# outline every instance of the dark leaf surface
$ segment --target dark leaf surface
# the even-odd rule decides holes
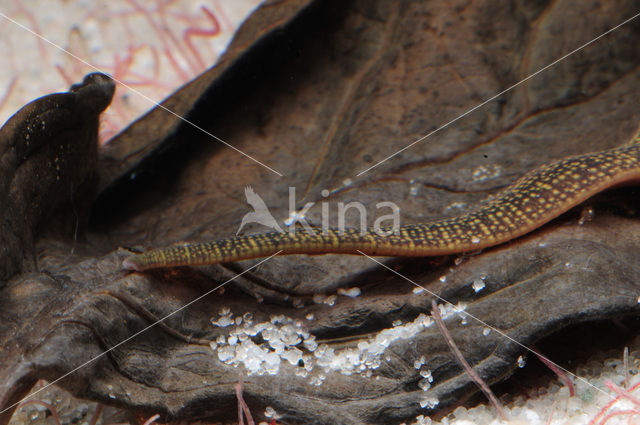
[[[414,362],[423,356],[434,381],[426,395],[438,398],[442,409],[476,392],[433,325],[389,345],[370,377],[315,368],[311,376],[326,375],[323,385],[312,385],[309,377],[298,376],[301,366],[283,362],[277,375],[246,375],[244,368],[226,365],[208,344],[230,330],[211,325],[224,307],[238,317],[250,312],[257,323],[281,314],[302,323],[317,339],[337,352],[363,344],[399,322],[405,325],[430,312],[431,294],[415,292],[411,280],[455,304],[466,304],[466,324],[455,314],[445,322],[468,361],[491,383],[513,374],[518,356],[527,354],[523,347],[575,323],[638,314],[640,238],[637,189],[628,186],[590,200],[596,218],[579,226],[580,206],[524,238],[472,256],[441,259],[378,259],[394,272],[363,256],[278,256],[235,278],[258,262],[129,273],[120,268],[128,247],[159,247],[180,241],[200,241],[234,235],[248,208],[243,189],[252,185],[280,223],[289,216],[289,187],[296,187],[296,208],[315,201],[307,216],[310,223],[321,224],[321,202],[329,204],[332,225],[337,225],[337,204],[358,201],[366,205],[370,226],[379,214],[376,203],[389,200],[399,205],[403,225],[467,213],[531,169],[565,156],[611,148],[625,143],[638,127],[640,25],[634,20],[364,174],[359,173],[637,13],[638,1],[582,2],[486,2],[341,1],[268,1],[246,21],[220,63],[165,101],[163,105],[281,174],[270,170],[156,107],[100,151],[95,168],[91,148],[62,165],[74,181],[91,182],[89,171],[97,169],[99,191],[88,227],[81,207],[74,213],[68,190],[51,189],[56,174],[44,165],[55,159],[54,149],[25,147],[23,127],[33,121],[29,111],[43,102],[58,102],[50,133],[38,135],[37,141],[47,147],[72,139],[95,147],[96,111],[74,113],[78,95],[60,94],[29,105],[1,130],[0,193],[4,217],[25,217],[19,227],[6,218],[2,227],[0,325],[0,400],[5,407],[20,399],[38,378],[54,380],[232,278],[231,282],[69,375],[58,383],[77,395],[172,418],[232,420],[236,412],[234,385],[244,372],[244,398],[256,413],[271,405],[287,423],[398,423],[432,411],[420,406],[425,397]],[[362,289],[359,297],[338,296],[335,305],[314,302],[313,294],[329,295],[351,286]],[[480,279],[487,286],[476,294],[471,283]],[[347,225],[358,225],[355,215],[347,215]],[[486,324],[502,331],[484,334]],[[82,224],[78,237],[74,238],[75,222]]]

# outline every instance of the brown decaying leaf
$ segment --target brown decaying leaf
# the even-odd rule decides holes
[[[269,1],[246,21],[221,63],[164,104],[244,152],[284,174],[283,178],[157,109],[135,123],[98,156],[99,196],[93,206],[91,223],[73,237],[76,220],[72,199],[68,192],[50,191],[34,205],[51,209],[22,225],[28,237],[13,239],[11,251],[0,251],[5,280],[0,297],[0,405],[11,406],[40,378],[54,380],[256,263],[135,274],[121,271],[122,246],[162,246],[182,240],[202,240],[233,235],[247,209],[242,191],[250,184],[280,221],[288,215],[288,187],[296,187],[297,206],[317,202],[307,217],[319,224],[323,200],[335,211],[337,203],[357,200],[368,206],[369,217],[375,217],[377,201],[394,201],[401,209],[404,224],[466,212],[532,168],[563,156],[618,146],[638,127],[639,69],[638,23],[633,21],[482,108],[356,179],[356,174],[631,16],[639,8],[635,1],[585,2],[406,2],[380,1]],[[223,306],[240,315],[251,311],[258,322],[280,313],[301,321],[310,313],[309,331],[333,348],[354,347],[373,333],[428,312],[431,296],[413,293],[413,286],[367,259],[349,256],[275,258],[228,284],[223,294],[212,294],[58,382],[76,395],[175,419],[234,418],[238,370],[221,362],[207,343],[224,332],[209,323]],[[451,261],[430,259],[386,260],[396,270],[452,302],[467,302],[467,310],[525,345],[572,323],[638,313],[640,235],[636,189],[628,188],[593,203],[595,219],[579,227],[577,214],[568,214],[527,237],[473,257],[454,267]],[[283,364],[278,375],[245,376],[242,396],[254,413],[270,405],[290,423],[361,424],[403,422],[426,412],[418,403],[424,396],[413,361],[424,354],[435,381],[428,394],[440,399],[439,409],[460,401],[476,390],[452,357],[434,326],[410,339],[393,343],[383,364],[368,377],[330,373],[322,386],[313,386],[295,373],[298,366]],[[483,337],[482,325],[469,320],[468,324],[446,323],[466,359],[489,384],[513,372],[522,349],[493,332]],[[3,149],[0,166],[2,198],[40,187],[32,177],[10,185],[16,165]],[[336,306],[312,303],[311,295],[353,286],[363,290],[358,298],[339,297]],[[30,210],[27,198],[17,198],[6,214]],[[2,148],[24,142],[17,133],[3,133]],[[67,170],[86,169],[88,155],[65,165]],[[484,275],[486,288],[476,295],[470,284]],[[90,140],[96,120],[83,121],[89,130],[81,140]],[[12,228],[2,227],[2,239],[13,237]],[[307,307],[296,309],[292,300],[301,298]]]

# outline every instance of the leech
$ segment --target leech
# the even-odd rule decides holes
[[[498,197],[474,212],[462,216],[400,227],[398,233],[384,236],[371,229],[363,234],[357,229],[348,229],[341,232],[337,229],[307,231],[302,229],[294,234],[275,232],[232,237],[215,241],[178,245],[152,250],[126,258],[123,262],[123,268],[138,271],[162,267],[202,265],[231,262],[268,256],[281,251],[280,255],[295,254],[356,254],[360,251],[371,256],[405,256],[409,257],[438,256],[473,251],[497,245],[531,232],[596,194],[612,187],[640,182],[640,132],[626,145],[605,151],[570,157],[536,169],[519,179]]]

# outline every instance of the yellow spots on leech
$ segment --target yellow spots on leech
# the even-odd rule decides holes
[[[512,228],[513,222],[510,218],[511,217],[505,216],[502,221],[506,226],[504,226],[508,229]]]
[[[538,169],[519,180],[496,199],[475,212],[463,216],[410,226],[401,227],[399,235],[381,236],[372,231],[364,236],[354,231],[348,231],[343,234],[333,228],[325,235],[300,232],[293,236],[276,232],[158,250],[152,250],[136,256],[133,262],[143,269],[169,265],[210,264],[271,255],[282,249],[285,254],[291,251],[321,253],[353,251],[357,249],[369,254],[375,254],[376,250],[392,255],[416,255],[423,256],[477,249],[476,245],[483,247],[505,242],[513,237],[530,231],[575,205],[577,199],[583,199],[606,187],[608,182],[619,181],[624,178],[631,180],[640,178],[640,136],[631,144],[606,152],[585,155],[558,162]]]
[[[490,236],[493,234],[491,230],[483,223],[479,223],[478,227],[479,227],[482,232],[485,236]]]
[[[544,181],[540,182],[538,182],[537,185],[538,188],[544,190],[552,190],[553,188],[550,184]]]

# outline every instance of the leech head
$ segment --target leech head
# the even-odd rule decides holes
[[[142,271],[143,269],[141,265],[136,261],[135,257],[128,257],[130,258],[125,258],[122,263],[122,267],[125,269],[135,271]]]

